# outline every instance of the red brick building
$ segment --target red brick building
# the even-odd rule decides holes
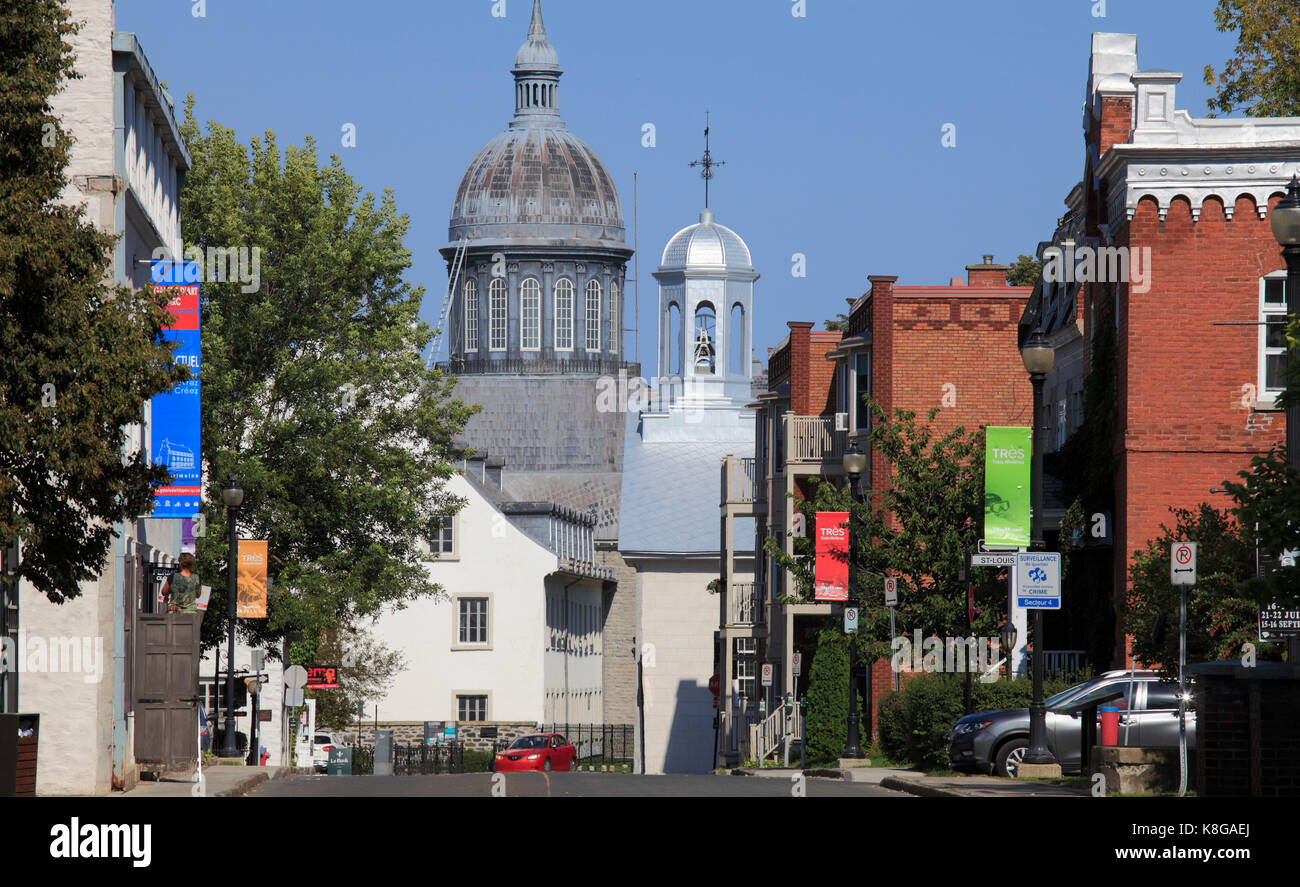
[[[1025,320],[1042,324],[1057,352],[1056,366],[1046,383],[1049,452],[1083,425],[1082,394],[1089,373],[1113,372],[1114,457],[1117,465],[1109,498],[1093,494],[1085,507],[1111,515],[1114,549],[1106,553],[1113,610],[1113,665],[1124,665],[1123,603],[1131,558],[1170,521],[1169,507],[1229,504],[1211,493],[1285,434],[1285,417],[1272,403],[1282,384],[1283,263],[1267,217],[1300,164],[1300,119],[1196,119],[1175,106],[1180,73],[1138,70],[1134,35],[1094,34],[1085,107],[1085,175],[1066,198],[1067,213],[1038,255],[1048,263]],[[1114,350],[1097,344],[1114,332]]]

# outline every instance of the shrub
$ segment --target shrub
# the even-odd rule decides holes
[[[463,755],[463,773],[491,772],[494,756],[493,752],[489,750],[485,751],[477,750],[464,750]]]
[[[806,730],[809,762],[824,763],[838,759],[843,752],[847,738],[849,664],[847,638],[837,625],[829,625],[821,631],[809,671],[808,707],[806,719]],[[862,699],[859,695],[859,712],[863,712]],[[868,739],[865,733],[860,733],[864,742]]]

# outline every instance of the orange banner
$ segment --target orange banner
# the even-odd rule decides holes
[[[237,617],[242,618],[267,618],[267,586],[268,542],[264,540],[251,540],[239,539],[238,544],[238,574]]]

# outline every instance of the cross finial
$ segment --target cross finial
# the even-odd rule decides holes
[[[710,111],[706,111],[706,127],[704,132],[706,145],[705,151],[702,159],[693,161],[689,165],[693,168],[698,166],[703,167],[701,175],[705,182],[705,209],[709,209],[709,183],[714,174],[712,169],[726,164],[726,162],[713,160],[710,149],[710,130],[709,119]]]

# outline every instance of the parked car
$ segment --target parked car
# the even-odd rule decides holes
[[[1047,744],[1064,773],[1081,773],[1081,707],[1119,691],[1122,696],[1102,704],[1116,706],[1120,711],[1118,744],[1131,747],[1178,748],[1178,686],[1161,683],[1158,672],[1115,670],[1045,699]],[[1029,746],[1029,710],[1020,709],[974,713],[959,719],[948,736],[948,755],[952,769],[1013,777]],[[1189,706],[1186,720],[1189,749],[1195,747],[1195,713]]]
[[[519,737],[505,750],[496,754],[493,769],[498,772],[537,770],[548,771],[555,770],[570,771],[576,754],[576,748],[567,742],[563,735],[542,733]]]
[[[333,734],[319,731],[313,735],[312,750],[312,762],[316,771],[322,773],[327,772],[330,751],[337,746],[344,745]]]

